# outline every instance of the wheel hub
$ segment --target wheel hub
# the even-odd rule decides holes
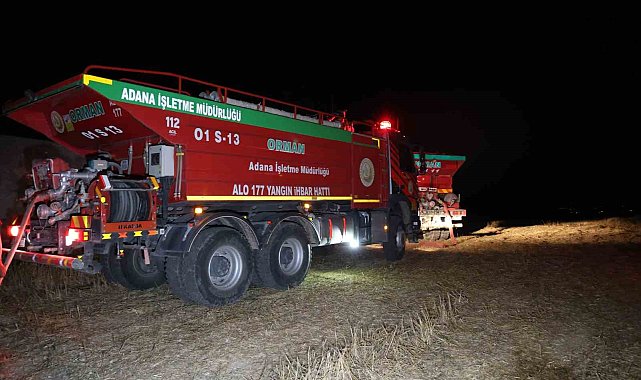
[[[230,263],[228,259],[222,256],[214,256],[212,259],[212,264],[211,273],[216,277],[222,277],[228,274],[230,267]]]
[[[145,263],[144,256],[141,250],[133,250],[134,258],[134,264],[137,270],[142,273],[147,274],[152,274],[157,272],[157,269],[152,265],[148,265]]]
[[[294,254],[292,249],[290,248],[292,247],[283,247],[281,251],[280,260],[281,265],[286,267],[292,262]]]
[[[211,284],[219,290],[227,290],[233,288],[241,279],[244,268],[244,266],[241,255],[237,248],[230,246],[221,246],[214,252],[209,260],[208,267],[208,273]]]
[[[299,240],[294,238],[287,238],[282,244],[279,250],[279,266],[281,271],[286,275],[290,276],[296,274],[302,266],[305,254],[303,246]]]

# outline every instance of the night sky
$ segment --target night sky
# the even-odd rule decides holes
[[[336,32],[311,36],[305,45],[291,41],[297,30],[278,29],[276,37],[259,33],[252,39],[219,38],[198,40],[190,44],[151,42],[108,36],[98,45],[46,36],[37,42],[4,41],[3,83],[0,101],[20,97],[26,88],[36,90],[81,72],[86,65],[98,64],[169,71],[327,111],[347,110],[348,117],[357,120],[375,120],[385,115],[399,118],[402,133],[428,151],[468,156],[467,162],[456,177],[455,186],[469,212],[494,217],[541,217],[560,208],[599,209],[639,209],[638,190],[633,184],[638,176],[638,149],[634,131],[640,125],[638,116],[639,42],[630,23],[615,19],[582,19],[573,23],[519,22],[492,28],[472,28],[455,36],[445,29],[439,32],[404,29],[393,33],[352,28],[350,37],[337,37]],[[3,117],[0,127],[0,134],[37,136]],[[207,48],[214,53],[210,58],[202,53]]]

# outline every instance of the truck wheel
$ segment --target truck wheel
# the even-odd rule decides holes
[[[105,253],[98,256],[100,264],[102,265],[101,271],[108,283],[118,284],[130,290],[132,285],[128,282],[123,273],[121,264],[122,258],[118,258],[114,243],[109,245],[105,248]]]
[[[165,260],[165,272],[166,280],[172,293],[178,297],[185,302],[189,303],[193,303],[196,301],[194,299],[190,298],[189,294],[185,287],[181,274],[182,264],[182,257],[167,257]]]
[[[257,286],[267,287],[282,290],[286,290],[297,286],[302,283],[308,272],[311,261],[311,251],[308,239],[306,233],[299,225],[292,223],[281,223],[273,233],[267,245],[257,253],[256,258],[255,276],[254,281]]]
[[[391,222],[388,231],[388,242],[383,243],[384,253],[387,261],[398,261],[404,256],[405,250],[405,242],[406,238],[405,233],[401,219],[393,215],[390,219]]]
[[[125,278],[130,285],[128,288],[136,290],[143,290],[157,287],[165,282],[165,275],[162,270],[158,268],[155,264],[146,265],[144,261],[144,256],[141,249],[129,249],[124,250],[124,256],[120,259],[122,272]]]
[[[426,240],[432,241],[436,241],[440,239],[440,230],[430,230],[426,232],[425,235]]]
[[[251,282],[252,267],[251,250],[247,241],[237,231],[227,228],[211,228],[201,232],[201,236],[196,241],[189,252],[186,252],[179,265],[180,275],[186,296],[197,303],[209,306],[220,306],[238,301],[245,293]]]

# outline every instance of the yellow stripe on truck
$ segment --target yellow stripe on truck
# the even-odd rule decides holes
[[[92,227],[91,226],[91,220],[89,216],[83,215],[77,215],[71,217],[71,221],[70,226],[72,228],[84,229]]]
[[[268,200],[288,200],[305,201],[328,200],[352,200],[352,196],[316,196],[318,197],[310,196],[187,196],[187,201],[245,201]]]
[[[153,188],[154,190],[158,190],[160,186],[155,177],[151,176],[149,178],[152,183]]]
[[[113,81],[110,79],[100,77],[92,75],[84,74],[83,77],[83,83],[84,85],[88,85],[91,81],[104,84],[111,85],[113,84]]]
[[[107,240],[112,239],[112,235],[114,234],[118,234],[117,238],[138,237],[143,237],[145,232],[147,232],[147,236],[151,236],[159,234],[157,230],[140,230],[138,231],[126,231],[107,233],[102,233],[102,240]]]

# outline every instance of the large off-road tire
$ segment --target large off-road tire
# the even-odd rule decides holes
[[[121,265],[122,258],[119,258],[116,251],[115,245],[110,244],[105,247],[105,253],[98,256],[98,259],[101,265],[101,271],[108,283],[118,284],[128,289],[131,289],[131,285],[124,276]]]
[[[440,239],[440,230],[428,230],[430,231],[426,231],[424,235],[426,240],[431,241],[436,241]]]
[[[185,302],[190,303],[197,302],[190,297],[188,292],[185,287],[181,274],[182,264],[182,257],[167,257],[165,260],[165,274],[167,282],[172,293],[178,297]]]
[[[450,238],[450,234],[449,229],[437,229],[433,230],[427,231],[424,234],[424,238],[429,241],[440,241],[447,240]]]
[[[302,227],[294,223],[283,222],[276,229],[271,236],[267,245],[257,253],[255,260],[255,270],[254,283],[259,286],[283,290],[295,287],[302,283],[308,272],[311,261],[311,251],[308,238]]]
[[[181,293],[189,300],[207,306],[219,306],[235,302],[242,298],[251,283],[252,269],[252,257],[250,247],[246,239],[233,229],[219,227],[203,230],[192,246],[189,252],[186,252],[178,264],[179,276],[178,283],[174,282],[172,289],[177,287],[181,289],[177,295],[182,298]]]
[[[124,255],[119,257],[116,251],[116,246],[112,244],[106,248],[106,254],[100,256],[99,260],[102,265],[101,271],[108,282],[118,284],[130,290],[144,290],[159,286],[165,282],[165,276],[162,270],[158,269],[155,265],[145,265],[141,250],[134,249],[124,249]]]
[[[152,262],[150,265],[145,264],[143,252],[139,249],[134,249],[130,248],[124,250],[124,254],[120,259],[122,272],[125,278],[130,285],[128,289],[143,290],[153,288],[165,283],[165,275],[163,272],[164,268],[160,268]]]
[[[404,227],[401,218],[397,216],[391,216],[388,231],[388,242],[383,243],[385,257],[387,261],[398,261],[404,256],[405,250],[406,237]]]

